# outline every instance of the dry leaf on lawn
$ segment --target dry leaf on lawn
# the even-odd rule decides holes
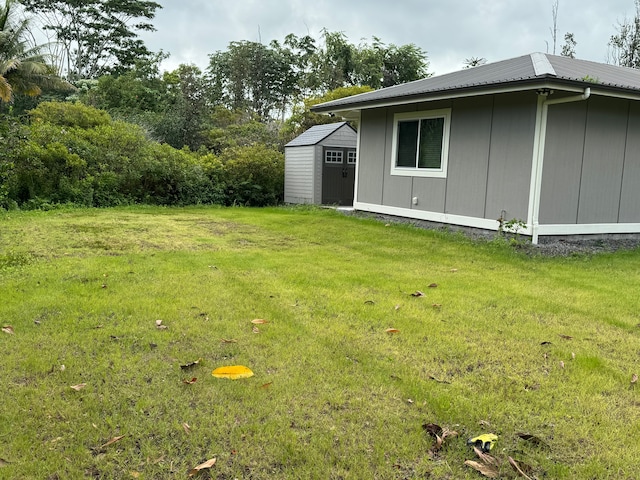
[[[421,291],[415,291],[415,292],[411,294],[411,296],[416,297],[423,297],[426,295]]]
[[[197,474],[201,471],[207,469],[208,469],[215,465],[216,461],[216,458],[213,458],[209,460],[193,468],[193,469],[189,471],[188,476],[192,477]]]
[[[508,460],[509,462],[512,467],[519,475],[528,480],[532,480],[522,469],[514,459],[510,456],[509,455]]]
[[[124,438],[125,435],[120,435],[122,436],[117,436],[112,438],[108,441],[99,447],[101,449],[111,445],[117,442],[123,438]]]
[[[199,364],[202,359],[203,358],[199,358],[198,360],[182,365],[180,365],[180,368],[184,370],[190,369],[191,368]]]
[[[212,375],[217,378],[223,378],[235,380],[236,379],[248,378],[254,375],[252,371],[248,367],[240,365],[235,366],[226,366],[220,367],[216,369],[212,372]]]
[[[559,333],[559,337],[566,340],[570,340],[574,338],[573,337],[568,335],[560,334]]]
[[[258,327],[256,326],[255,325],[252,329],[252,331],[255,335],[256,334],[260,333],[260,331]]]
[[[498,467],[500,466],[500,460],[493,456],[489,454],[484,452],[478,448],[474,446],[474,451],[478,457],[484,464],[491,465]]]
[[[182,424],[182,426],[186,434],[190,434],[191,432],[191,428],[186,422]]]
[[[194,377],[191,379],[185,379],[181,381],[185,384],[189,384],[190,385],[196,383],[197,379],[198,378]]]
[[[385,331],[385,332],[391,334],[398,333],[401,331],[395,328],[387,328]]]
[[[221,338],[221,342],[224,344],[237,343],[237,340],[235,339],[227,339]]]
[[[464,464],[474,469],[483,475],[488,478],[498,478],[499,472],[498,468],[493,465],[489,465],[470,460],[465,460]]]
[[[267,383],[266,383],[260,386],[259,388],[264,389],[265,389],[269,388],[272,384],[274,382],[269,382]]]
[[[637,374],[633,374],[631,380],[631,384],[636,384],[638,380],[638,376]]]
[[[12,463],[2,458],[0,458],[0,467],[4,467]]]
[[[155,320],[156,328],[161,330],[168,329],[168,326],[164,325],[163,326],[162,320]]]
[[[397,311],[402,307],[399,305],[395,305],[394,309]]]
[[[255,325],[264,324],[268,323],[268,321],[263,319],[253,319],[255,320],[251,320],[251,323]]]
[[[12,326],[10,325],[6,325],[1,328],[2,332],[13,335],[14,334],[14,330]]]
[[[429,286],[428,284],[428,288],[437,288],[438,286],[438,284],[436,283],[431,283]]]
[[[76,391],[79,391],[86,387],[86,383],[82,383],[80,384],[74,385],[70,387],[72,389]]]
[[[548,444],[538,437],[534,435],[526,433],[520,432],[514,434],[521,439],[533,444],[537,445],[548,446]]]

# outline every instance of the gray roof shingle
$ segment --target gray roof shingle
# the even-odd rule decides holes
[[[463,91],[487,89],[491,87],[522,85],[523,89],[530,88],[535,84],[547,81],[559,81],[585,87],[589,86],[629,92],[640,95],[640,70],[559,56],[540,53],[534,53],[523,56],[487,64],[442,75],[436,76],[328,102],[312,107],[312,111],[323,112],[373,107],[377,104],[392,103],[397,100],[420,99],[427,99],[431,96],[444,94],[454,98]]]
[[[300,146],[309,146],[317,144],[348,123],[343,121],[335,123],[318,125],[313,126],[303,133],[285,145],[285,147]]]

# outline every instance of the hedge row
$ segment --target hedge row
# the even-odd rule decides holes
[[[79,104],[44,102],[31,112],[29,124],[21,124],[8,118],[0,119],[0,143],[8,146],[0,154],[0,206],[7,208],[40,208],[55,204],[72,204],[80,206],[102,207],[141,203],[161,205],[224,204],[259,206],[276,204],[282,201],[284,185],[284,156],[278,151],[263,145],[245,146],[226,150],[219,157],[207,152],[193,152],[187,149],[178,150],[166,144],[156,143],[138,126],[112,119],[106,112]]]

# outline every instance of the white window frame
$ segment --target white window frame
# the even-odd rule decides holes
[[[451,115],[451,108],[444,109],[414,112],[398,113],[394,115],[391,160],[391,175],[400,176],[446,178],[447,174]],[[432,168],[408,167],[396,167],[398,150],[398,125],[400,121],[413,120],[433,119],[436,118],[444,118],[443,135],[440,168],[436,169]]]
[[[355,165],[357,162],[357,151],[355,150],[348,150],[347,153],[347,164],[351,165]]]
[[[324,159],[325,163],[330,164],[343,164],[343,151],[338,149],[326,149],[324,153]],[[336,154],[335,156],[328,154]],[[339,157],[339,162],[338,160]]]

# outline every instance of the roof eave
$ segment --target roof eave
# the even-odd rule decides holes
[[[559,90],[578,93],[589,87],[596,93],[603,95],[640,100],[640,91],[631,90],[627,88],[570,79],[559,78],[551,75],[547,75],[538,77],[516,80],[499,84],[483,85],[475,85],[425,93],[420,93],[367,101],[361,101],[340,105],[322,104],[311,107],[315,113],[328,113],[341,115],[348,112],[356,112],[367,109],[377,108],[443,100],[450,100],[475,96],[528,91],[542,89]]]

